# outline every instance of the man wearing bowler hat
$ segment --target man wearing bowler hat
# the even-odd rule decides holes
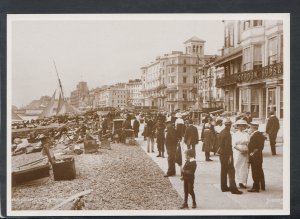
[[[260,189],[265,191],[265,186],[264,173],[262,168],[263,158],[262,152],[264,147],[265,137],[262,133],[258,131],[259,125],[258,123],[254,122],[250,123],[251,128],[251,132],[252,132],[248,146],[249,162],[251,166],[252,174],[253,181],[254,181],[252,189],[248,190],[248,192],[259,192]]]

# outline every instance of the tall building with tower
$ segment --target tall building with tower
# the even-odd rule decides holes
[[[151,63],[142,67],[141,70],[143,102],[143,106],[151,106],[163,110],[173,111],[177,109],[186,110],[194,107],[197,100],[198,83],[199,78],[198,73],[198,68],[203,65],[208,56],[204,55],[205,41],[195,36],[184,42],[185,47],[184,51],[173,51],[170,53],[159,56]]]

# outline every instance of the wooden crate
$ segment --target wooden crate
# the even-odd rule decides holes
[[[59,161],[55,161],[52,165],[53,169],[54,180],[56,181],[65,180],[72,180],[76,178],[76,173],[75,162],[74,157],[68,157],[70,158],[65,158]]]
[[[49,172],[50,168],[49,163],[45,164],[28,168],[28,166],[26,169],[18,170],[12,172],[12,185],[15,186],[19,185],[35,180],[43,178],[48,177],[50,176]]]
[[[95,139],[91,140],[85,140],[84,143],[84,149],[85,153],[94,153],[98,151],[99,146],[96,141]]]
[[[110,141],[107,139],[102,139],[101,142],[101,149],[111,149]]]

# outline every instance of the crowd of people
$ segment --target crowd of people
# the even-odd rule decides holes
[[[147,113],[149,114],[135,113],[118,113],[112,112],[104,116],[100,116],[95,113],[83,116],[67,116],[36,121],[40,123],[42,122],[51,123],[55,122],[65,124],[57,129],[50,129],[42,135],[31,132],[20,141],[20,137],[12,139],[13,147],[13,155],[15,155],[26,152],[25,148],[30,144],[35,144],[36,149],[45,147],[50,147],[61,142],[67,145],[73,143],[77,144],[81,143],[85,140],[94,139],[96,135],[99,141],[104,137],[110,136],[112,140],[116,134],[123,143],[127,134],[126,130],[132,130],[136,139],[139,135],[140,131],[147,145],[147,153],[155,153],[155,142],[157,146],[157,157],[165,158],[167,154],[168,168],[164,177],[170,177],[176,175],[176,162],[181,168],[181,175],[184,182],[184,202],[181,208],[188,208],[187,200],[189,193],[193,200],[193,208],[196,208],[196,202],[194,190],[195,171],[197,166],[196,161],[196,146],[202,141],[202,150],[205,155],[205,161],[209,162],[213,160],[210,157],[212,153],[219,156],[221,168],[220,186],[223,193],[229,191],[233,194],[243,194],[238,188],[243,189],[247,188],[247,184],[249,168],[251,166],[253,182],[253,186],[247,192],[258,192],[266,189],[263,168],[262,169],[263,157],[262,153],[266,138],[265,134],[259,131],[259,124],[252,121],[251,113],[239,114],[235,121],[219,115],[213,115],[207,114],[202,121],[202,130],[200,136],[192,118],[189,114],[184,115],[179,112]],[[269,112],[270,116],[266,126],[266,132],[269,137],[272,154],[276,156],[276,138],[280,126],[278,118],[274,114],[274,112]],[[121,127],[112,134],[112,121],[117,118],[121,118],[124,120]],[[181,149],[182,145],[186,145],[185,157],[186,161],[182,163]],[[144,130],[140,130],[140,123],[144,123]],[[227,183],[227,176],[229,179],[229,187]]]
[[[176,176],[175,165],[177,162],[181,167],[184,181],[185,201],[181,208],[188,208],[187,201],[188,194],[190,194],[193,200],[193,208],[196,207],[195,196],[193,189],[196,166],[195,160],[196,156],[196,145],[202,140],[202,150],[205,154],[205,161],[212,161],[210,157],[212,153],[219,156],[221,167],[221,176],[220,183],[222,192],[230,191],[233,194],[240,194],[244,193],[238,189],[247,189],[248,176],[250,167],[252,172],[253,184],[252,188],[247,192],[258,192],[266,189],[264,174],[262,166],[263,161],[263,157],[262,153],[267,135],[269,136],[272,155],[276,155],[276,149],[275,147],[277,134],[280,127],[278,118],[274,114],[272,110],[266,126],[266,133],[259,131],[259,124],[253,121],[250,113],[239,113],[234,122],[228,118],[224,117],[209,115],[203,118],[201,134],[199,138],[197,127],[193,124],[193,120],[189,118],[184,118],[179,113],[168,115],[159,115],[154,118],[148,115],[145,120],[145,127],[142,134],[147,142],[147,153],[153,153],[155,142],[157,143],[158,157],[165,157],[165,148],[168,156],[168,169],[164,177]],[[184,165],[177,159],[178,151],[184,143],[187,149],[185,152],[186,160]],[[229,187],[227,184],[227,177],[229,177]]]

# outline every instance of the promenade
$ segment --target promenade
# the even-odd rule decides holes
[[[220,185],[220,167],[219,156],[211,156],[212,162],[206,162],[205,159],[204,152],[202,152],[202,141],[196,147],[197,169],[195,175],[195,183],[194,188],[196,196],[197,205],[197,209],[209,210],[216,209],[232,210],[237,209],[243,210],[258,209],[282,209],[283,205],[283,143],[278,143],[276,148],[278,155],[272,157],[270,148],[269,141],[266,141],[263,153],[264,159],[263,164],[263,168],[265,175],[266,187],[266,191],[262,191],[258,193],[251,193],[247,192],[247,189],[240,189],[244,193],[241,195],[234,195],[229,192],[221,192]],[[147,153],[147,142],[140,136],[137,141],[142,148],[165,173],[168,167],[167,158],[167,154],[165,158],[157,157],[157,148],[155,143],[155,153]],[[176,176],[172,177],[169,177],[170,182],[182,198],[184,197],[183,185],[183,181],[180,180],[180,168],[176,163]],[[249,172],[247,187],[251,188],[253,181],[252,182],[251,168]],[[199,137],[201,132],[201,127],[198,126]],[[189,196],[189,205],[191,210],[191,199]],[[140,130],[144,130],[142,126]],[[185,147],[183,146],[183,151]]]

